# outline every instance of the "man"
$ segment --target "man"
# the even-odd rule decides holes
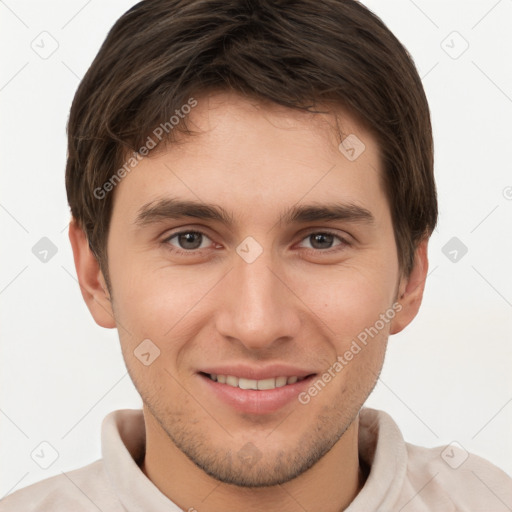
[[[429,109],[417,71],[405,49],[374,14],[355,1],[328,0],[268,1],[145,0],[131,9],[115,24],[76,93],[70,115],[66,185],[72,216],[69,233],[82,294],[95,321],[104,328],[117,328],[126,365],[144,404],[143,411],[116,411],[105,418],[102,430],[102,461],[35,484],[4,499],[0,510],[147,511],[398,511],[511,510],[512,479],[490,463],[471,454],[457,470],[445,463],[438,449],[426,449],[405,443],[395,423],[385,412],[362,408],[382,369],[388,336],[400,332],[413,320],[420,306],[428,267],[427,244],[438,218]]]

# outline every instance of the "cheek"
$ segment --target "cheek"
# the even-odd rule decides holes
[[[219,278],[214,272],[188,268],[173,268],[167,264],[145,260],[141,258],[120,259],[112,278],[114,301],[114,309],[117,322],[134,336],[129,341],[130,346],[148,337],[163,348],[170,336],[176,338],[185,325],[190,325],[194,318],[209,302],[209,292],[215,285]]]
[[[365,329],[374,325],[379,318],[392,306],[395,288],[395,279],[397,270],[392,264],[383,269],[381,264],[374,263],[362,266],[344,266],[327,273],[316,272],[316,275],[309,275],[300,288],[306,303],[335,335],[336,340],[345,343]]]
[[[335,384],[330,392],[334,402],[340,400],[360,405],[373,388],[383,363],[392,319],[397,315],[392,303],[394,288],[394,281],[383,278],[379,271],[363,273],[362,271],[353,273],[345,272],[342,280],[337,287],[333,286],[324,294],[322,320],[332,331],[329,337],[333,352],[330,370],[336,375]],[[331,367],[336,362],[338,363],[335,368]]]

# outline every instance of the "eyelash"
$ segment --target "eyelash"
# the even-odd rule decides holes
[[[316,234],[328,235],[332,236],[340,241],[340,244],[328,249],[323,249],[305,248],[307,252],[318,254],[320,253],[325,254],[331,254],[342,250],[346,247],[351,246],[351,243],[340,235],[328,230],[320,230],[316,231],[312,231],[305,235],[301,240],[301,242]],[[184,230],[173,233],[166,237],[162,242],[168,250],[177,255],[190,256],[196,256],[202,249],[194,249],[186,250],[170,245],[170,240],[180,235],[187,234],[198,234],[211,240],[207,234],[199,230],[191,230]]]

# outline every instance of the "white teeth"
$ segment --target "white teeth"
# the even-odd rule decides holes
[[[279,377],[277,378],[276,379],[276,387],[282,387],[286,385],[287,383],[287,377]]]
[[[293,384],[304,379],[304,377],[291,376],[291,377],[282,376],[274,378],[270,378],[259,380],[242,378],[238,378],[234,376],[215,374],[210,374],[211,379],[220,383],[234,387],[238,387],[241,389],[264,390],[269,390],[285,386],[285,385]]]
[[[239,380],[237,377],[233,376],[226,376],[226,384],[234,387],[238,387]]]
[[[269,379],[265,379],[257,381],[257,389],[262,390],[267,390],[274,389],[276,386],[276,379],[274,378],[267,378]]]
[[[238,381],[238,387],[242,389],[252,389],[256,390],[258,389],[257,380],[241,378],[239,378]]]

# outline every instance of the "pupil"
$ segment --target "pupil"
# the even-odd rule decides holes
[[[324,233],[320,233],[312,235],[311,234],[311,238],[312,246],[315,248],[321,248],[319,249],[326,248],[330,248],[332,244],[333,240],[333,235],[328,234]]]
[[[194,232],[188,232],[190,233],[181,234],[179,237],[179,242],[181,246],[185,249],[197,249],[201,244],[201,234]],[[196,239],[194,242],[194,238]]]

